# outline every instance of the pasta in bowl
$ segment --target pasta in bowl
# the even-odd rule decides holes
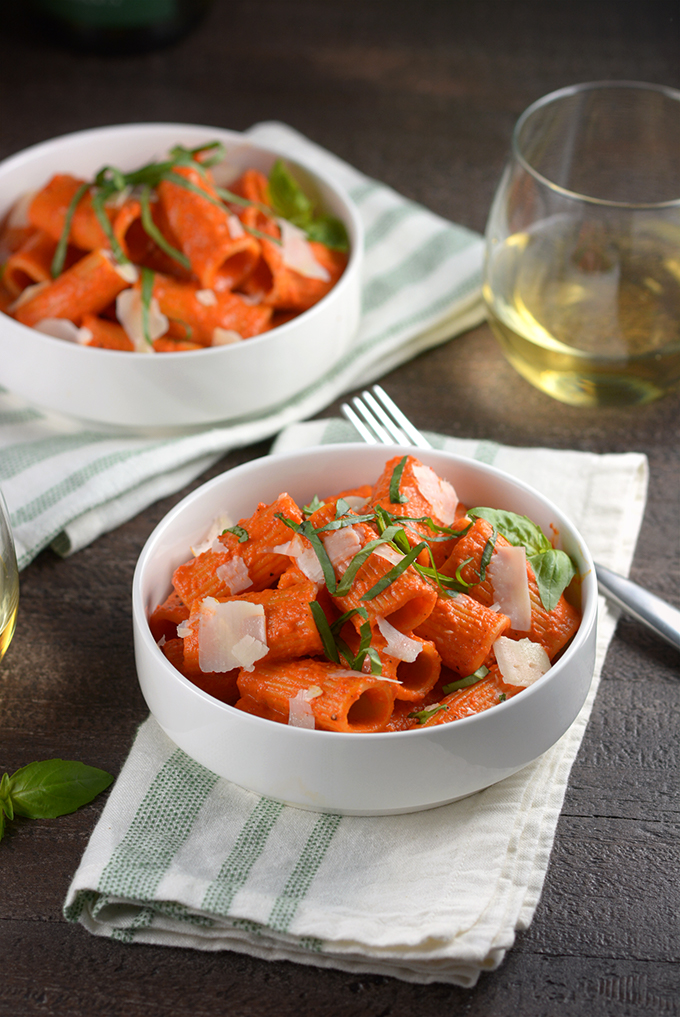
[[[352,202],[329,180],[274,151],[262,149],[233,131],[177,124],[137,124],[85,131],[38,145],[0,164],[0,243],[4,273],[0,285],[0,349],[3,354],[2,384],[39,406],[124,429],[183,428],[220,423],[263,413],[313,384],[344,353],[358,326],[362,226]]]
[[[517,771],[547,750],[570,727],[586,697],[593,674],[597,595],[591,556],[569,521],[541,495],[488,466],[440,452],[351,445],[338,445],[256,460],[218,477],[181,502],[154,531],[140,557],[133,582],[133,620],[138,677],[150,710],[172,740],[206,767],[246,788],[299,807],[350,814],[390,814],[434,807],[478,791]],[[526,552],[526,530],[512,534],[507,520],[527,520],[553,539]],[[560,573],[560,564],[534,561],[541,554],[565,556],[561,590],[535,578]],[[509,547],[519,551],[520,565],[498,566]],[[514,579],[524,570],[524,591],[516,592]],[[530,653],[512,653],[527,643]]]

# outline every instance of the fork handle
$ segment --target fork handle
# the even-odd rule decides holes
[[[680,611],[668,603],[630,580],[611,571],[603,566],[596,564],[596,573],[600,590],[612,602],[634,618],[646,626],[671,645],[680,650]]]

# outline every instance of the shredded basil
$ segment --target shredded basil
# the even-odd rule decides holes
[[[479,576],[479,581],[483,582],[486,575],[486,570],[492,556],[498,534],[494,526],[492,530],[492,535],[487,541],[484,547],[480,563]]]
[[[389,489],[389,495],[390,503],[395,504],[404,504],[408,502],[409,498],[400,492],[399,487],[404,468],[408,460],[408,456],[404,456],[394,469],[390,480]]]
[[[189,259],[181,252],[175,249],[165,238],[153,220],[150,205],[150,189],[148,185],[145,185],[140,195],[141,219],[143,228],[149,237],[168,255],[182,265],[185,269],[190,270],[191,266]]]
[[[335,663],[340,664],[340,659],[334,636],[325,614],[320,604],[316,601],[311,601],[309,605],[318,632],[321,639],[325,654],[329,659]]]
[[[437,704],[433,706],[425,708],[420,711],[415,711],[408,714],[409,719],[410,718],[416,719],[419,724],[425,724],[433,715],[442,710],[448,710],[448,706],[445,704]]]
[[[489,669],[483,665],[470,675],[447,684],[442,690],[446,696],[453,692],[473,685],[488,675]]]
[[[152,340],[150,334],[149,314],[151,301],[153,292],[154,276],[154,272],[146,267],[141,267],[141,293],[142,325],[143,335],[146,342],[152,347]]]
[[[69,204],[66,215],[63,228],[57,245],[51,266],[51,274],[53,278],[57,278],[63,270],[67,249],[72,220],[77,206],[83,196],[88,191],[90,184],[84,183],[79,186]]]
[[[324,506],[325,502],[319,500],[318,496],[315,494],[312,500],[308,505],[303,506],[302,510],[305,515],[311,515]]]
[[[372,600],[380,594],[401,576],[413,562],[423,550],[428,549],[426,543],[423,542],[410,549],[408,554],[404,555],[403,559],[399,562],[362,596],[361,600]]]
[[[232,527],[225,528],[221,533],[231,533],[237,537],[239,543],[243,543],[249,539],[249,533],[245,528],[238,524]]]

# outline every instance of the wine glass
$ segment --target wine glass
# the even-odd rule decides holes
[[[4,656],[13,636],[15,627],[19,596],[19,577],[14,543],[7,506],[4,497],[0,490],[0,661]]]
[[[629,405],[648,402],[665,394],[680,382],[680,91],[637,82],[600,82],[573,86],[554,92],[530,106],[519,119],[513,133],[511,154],[496,192],[487,224],[484,293],[490,324],[508,360],[524,378],[560,401],[576,405]]]

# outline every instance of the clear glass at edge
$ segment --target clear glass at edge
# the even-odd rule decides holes
[[[603,82],[575,86],[553,93],[529,107],[515,126],[511,154],[496,192],[487,225],[484,293],[490,324],[507,359],[525,379],[558,400],[575,405],[634,405],[659,398],[680,384],[680,91],[632,82]]]
[[[19,577],[13,536],[7,506],[1,491],[0,494],[0,661],[4,656],[14,634],[19,598]]]

